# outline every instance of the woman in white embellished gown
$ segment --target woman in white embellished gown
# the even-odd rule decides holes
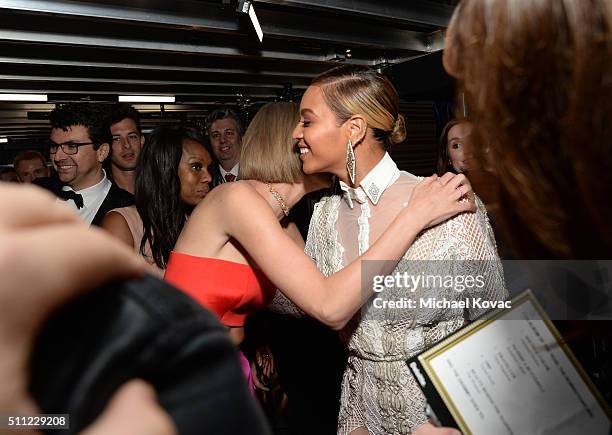
[[[293,133],[299,144],[304,173],[330,172],[339,177],[344,194],[325,198],[315,206],[305,250],[325,275],[332,275],[366,251],[376,241],[402,208],[420,178],[398,169],[386,150],[388,146],[402,141],[405,136],[403,119],[399,111],[399,99],[393,86],[383,75],[364,67],[342,66],[317,76],[301,101],[301,122]],[[344,374],[338,428],[338,434],[409,434],[426,421],[424,397],[407,368],[406,359],[428,347],[479,314],[480,310],[446,309],[413,309],[376,311],[371,304],[366,304],[341,332],[348,354],[348,363]],[[437,260],[436,275],[483,275],[485,284],[478,294],[468,293],[489,300],[500,300],[507,297],[494,238],[482,203],[477,199],[478,211],[474,214],[464,213],[421,233],[404,255],[404,260]],[[465,299],[469,290],[460,293],[453,290],[443,293],[421,288],[415,295]],[[394,272],[409,271],[415,265],[432,265],[403,260]]]

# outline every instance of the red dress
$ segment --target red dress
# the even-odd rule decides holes
[[[215,313],[223,324],[229,327],[243,327],[247,317],[268,304],[274,296],[276,290],[274,286],[261,271],[244,264],[212,258],[194,256],[173,251],[170,255],[164,277],[167,282],[182,290],[205,307]],[[253,378],[249,363],[243,353],[239,352],[240,362],[250,390],[254,392]]]
[[[260,270],[252,268],[248,265],[214,258],[199,257],[172,251],[170,255],[165,274],[164,279],[185,292],[205,307],[214,312],[224,325],[231,327],[243,327],[246,317],[267,305],[275,295],[275,287]]]

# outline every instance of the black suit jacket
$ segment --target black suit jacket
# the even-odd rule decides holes
[[[213,188],[219,185],[224,183],[225,181],[221,175],[220,172],[219,168],[217,164],[213,164],[211,172],[212,177],[211,188]]]
[[[219,164],[215,163],[211,166],[211,175],[212,177],[211,188],[213,188],[219,185],[223,184],[227,182],[221,174],[219,166]],[[235,181],[240,180],[240,177],[238,176]]]
[[[116,184],[112,183],[111,188],[102,204],[101,205],[92,222],[92,225],[100,226],[105,215],[111,210],[116,208],[127,207],[135,204],[133,195],[117,186]]]

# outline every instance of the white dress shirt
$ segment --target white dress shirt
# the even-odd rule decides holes
[[[239,163],[238,163],[229,171],[225,171],[223,167],[219,165],[221,177],[222,177],[222,182],[225,183],[226,181],[225,176],[230,173],[235,176],[235,180],[236,179],[238,178],[239,170]]]
[[[93,186],[74,192],[83,196],[83,207],[79,209],[73,200],[67,200],[66,203],[78,213],[82,220],[89,224],[91,224],[100,207],[111,189],[112,184],[106,175],[105,171],[103,169],[103,176],[102,180]],[[74,190],[69,186],[64,186],[61,190],[66,191]],[[61,198],[59,201],[63,201]]]

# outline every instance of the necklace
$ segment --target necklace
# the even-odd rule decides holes
[[[273,187],[271,183],[267,183],[267,186],[270,192],[275,199],[278,203],[281,209],[285,216],[289,216],[289,209],[286,204],[284,200],[277,190]]]

